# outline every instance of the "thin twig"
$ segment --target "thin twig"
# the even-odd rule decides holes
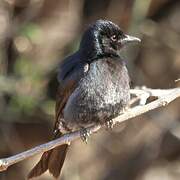
[[[179,97],[180,97],[180,88],[168,89],[163,90],[161,89],[155,89],[144,88],[140,89],[133,89],[131,90],[131,94],[133,94],[140,98],[141,101],[142,97],[144,98],[144,102],[146,102],[147,98],[151,96],[159,97],[158,98],[158,99],[145,105],[139,105],[129,109],[125,112],[114,119],[113,120],[114,124],[123,122],[137,116],[149,111],[150,111],[159,107],[166,106],[166,105]],[[4,171],[5,170],[10,166],[16,163],[35,155],[39,153],[41,153],[47,151],[56,147],[63,144],[67,144],[79,138],[80,138],[80,131],[76,131],[65,135],[57,139],[41,145],[35,147],[31,149],[18,154],[7,158],[0,159],[0,171]],[[97,126],[92,126],[86,129],[90,132],[94,133],[98,131],[101,127],[101,125],[95,125]]]

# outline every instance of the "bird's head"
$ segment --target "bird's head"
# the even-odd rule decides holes
[[[119,56],[119,52],[123,46],[132,42],[140,42],[140,39],[132,36],[127,35],[121,30],[119,26],[115,24],[110,21],[104,20],[98,20],[88,28],[85,32],[83,36],[81,41],[80,48],[84,53],[93,58],[97,56],[109,55],[118,56]]]

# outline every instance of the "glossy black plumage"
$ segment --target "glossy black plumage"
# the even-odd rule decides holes
[[[117,116],[127,104],[130,98],[129,89],[129,78],[125,63],[119,54],[122,47],[129,42],[138,41],[140,40],[137,38],[125,35],[119,27],[110,21],[98,20],[85,31],[81,41],[79,50],[74,54],[66,58],[60,65],[58,75],[59,87],[56,102],[56,121],[54,131],[54,139],[65,133],[90,126],[99,123],[103,123]],[[29,174],[29,178],[37,176],[48,170],[55,177],[59,176],[65,157],[67,151],[68,145],[63,145],[43,154],[39,162]]]

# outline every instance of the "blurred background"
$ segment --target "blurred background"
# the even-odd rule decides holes
[[[180,86],[180,82],[176,81],[180,76],[180,0],[174,0],[70,0],[0,0],[0,158],[7,157],[48,141],[51,137],[54,120],[55,97],[58,83],[56,77],[58,65],[65,56],[77,50],[82,33],[88,25],[98,19],[108,19],[118,24],[127,33],[140,37],[143,42],[139,45],[134,45],[124,51],[123,55],[126,59],[133,86],[145,86],[153,88],[172,88]],[[180,180],[180,100],[178,99],[167,107],[158,109],[128,121],[117,126],[111,131],[102,130],[96,134],[92,135],[87,145],[79,140],[73,143],[68,154],[62,173],[62,180],[176,180]],[[0,180],[25,180],[29,171],[38,160],[40,156],[36,156],[11,166],[8,170],[0,173]],[[48,180],[52,177],[47,173],[37,179],[41,180]]]

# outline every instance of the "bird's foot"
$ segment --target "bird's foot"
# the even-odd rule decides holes
[[[112,130],[114,126],[114,124],[115,124],[113,120],[111,119],[112,120],[107,120],[105,123],[105,125],[108,131],[109,129]]]
[[[122,109],[121,114],[123,114],[129,110],[130,108],[130,106],[128,105],[126,106]]]
[[[81,140],[87,144],[88,139],[91,133],[92,132],[86,129],[87,128],[82,128],[80,131]]]

